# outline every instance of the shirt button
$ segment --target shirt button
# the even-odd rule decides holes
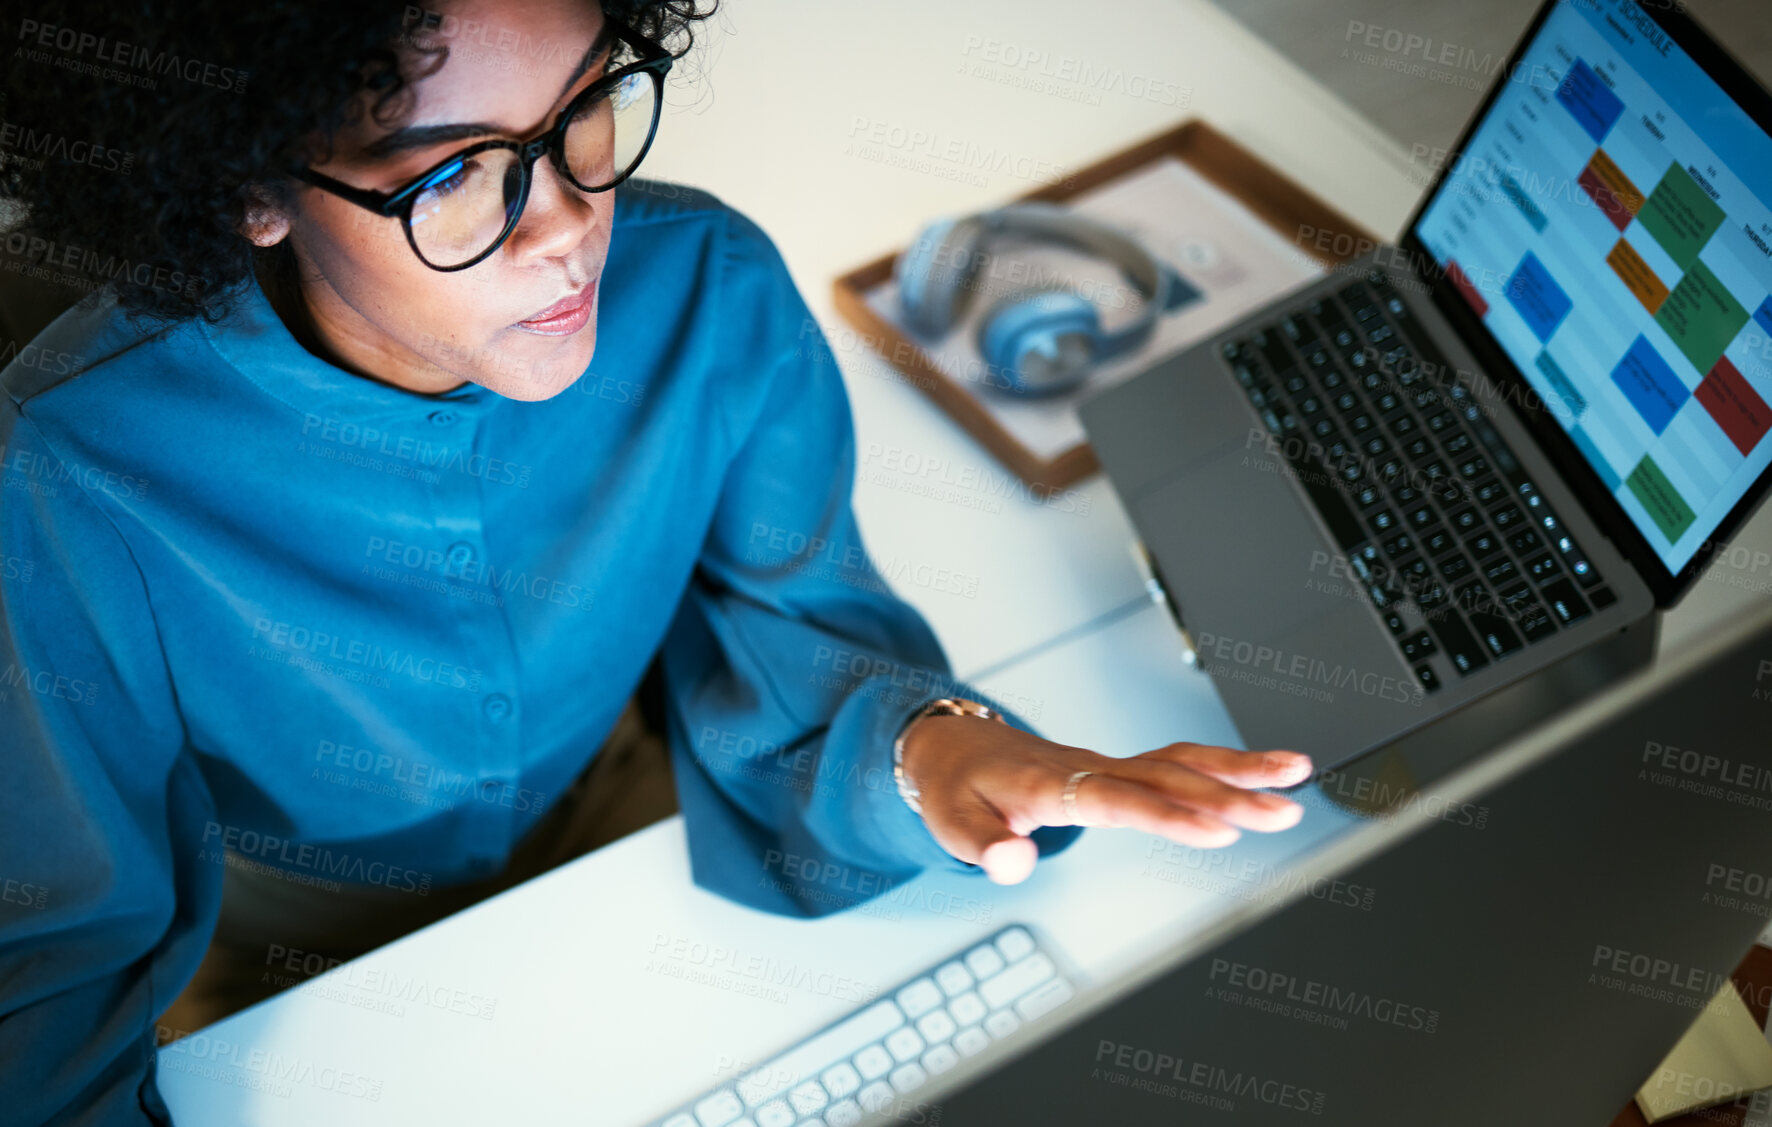
[[[452,410],[439,410],[427,416],[432,423],[440,427],[452,425],[458,417]]]
[[[473,546],[465,542],[456,542],[449,547],[447,559],[450,565],[458,569],[464,567],[474,559],[474,551]]]
[[[505,695],[496,693],[487,697],[483,703],[483,708],[487,717],[494,723],[500,723],[508,716],[511,710],[511,700]]]

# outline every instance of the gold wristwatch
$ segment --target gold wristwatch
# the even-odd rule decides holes
[[[894,743],[893,752],[894,777],[900,796],[913,811],[921,816],[920,790],[910,782],[903,766],[904,741],[915,722],[924,717],[937,714],[977,716],[1007,724],[1006,718],[998,711],[983,703],[963,698],[950,698],[945,697],[930,701],[904,722]]]

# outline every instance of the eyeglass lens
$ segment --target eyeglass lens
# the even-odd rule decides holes
[[[415,197],[409,222],[414,245],[423,259],[434,267],[454,267],[477,257],[497,240],[518,204],[523,177],[517,152],[506,147],[480,151],[439,169]],[[638,162],[652,132],[657,108],[657,84],[651,73],[639,72],[625,76],[611,89],[579,108],[565,130],[564,165],[569,178],[584,191],[602,190],[627,175]]]

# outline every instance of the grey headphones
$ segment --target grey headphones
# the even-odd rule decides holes
[[[1009,391],[1026,396],[1056,395],[1080,385],[1098,363],[1132,351],[1149,339],[1160,313],[1170,311],[1198,296],[1198,291],[1126,232],[1051,203],[1022,203],[960,217],[937,220],[923,229],[893,265],[905,325],[929,341],[947,334],[964,313],[973,291],[972,283],[989,254],[989,244],[1000,234],[1020,234],[1073,247],[1114,263],[1141,294],[1144,303],[1137,319],[1112,332],[1103,330],[1095,303],[1064,289],[1025,289],[1005,295],[985,313],[978,327],[978,350]]]

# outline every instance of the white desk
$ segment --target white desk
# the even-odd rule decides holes
[[[810,923],[752,912],[692,886],[680,819],[672,819],[406,938],[162,1051],[161,1088],[181,1125],[642,1122],[796,1041],[862,1000],[1011,919],[1036,924],[1087,977],[1105,976],[1176,928],[1208,919],[1234,901],[1195,878],[1206,854],[1172,855],[1158,838],[1095,830],[1016,889],[956,876],[924,877],[857,911]],[[1203,116],[1376,232],[1397,231],[1415,197],[1398,148],[1203,0],[1121,0],[1088,11],[1009,0],[816,3],[811,0],[728,0],[701,60],[700,87],[676,87],[646,175],[705,186],[753,217],[774,237],[834,343],[841,329],[827,298],[832,276],[904,242],[923,219],[999,201],[1031,186],[1008,175],[985,175],[985,185],[860,161],[843,152],[858,119],[934,132],[1051,165],[1077,167],[1192,114]],[[857,489],[856,503],[870,548],[977,574],[978,597],[968,600],[910,587],[900,591],[929,618],[963,677],[996,665],[982,688],[1039,704],[1037,723],[1047,736],[1125,756],[1181,738],[1236,743],[1238,738],[1207,680],[1180,668],[1176,641],[1162,612],[1149,606],[1101,621],[1142,590],[1125,549],[1130,529],[1105,480],[1084,484],[1094,504],[1087,519],[1011,500],[992,515],[876,487]],[[960,463],[989,457],[913,389],[884,377],[875,359],[840,347],[861,443],[893,443]],[[1104,91],[1096,106],[966,74],[976,38],[1072,56],[1187,91],[1185,108]],[[1345,823],[1345,815],[1314,806],[1299,828],[1280,836],[1248,835],[1231,853],[1271,861],[1308,849]],[[1666,629],[1668,639],[1694,636],[1756,592],[1716,580],[1704,584]],[[415,979],[444,1005],[399,1002]],[[1772,527],[1760,520],[1741,544],[1772,548]],[[1740,578],[1772,586],[1772,566],[1751,567]],[[1110,694],[1118,706],[1107,713],[1087,703]]]

